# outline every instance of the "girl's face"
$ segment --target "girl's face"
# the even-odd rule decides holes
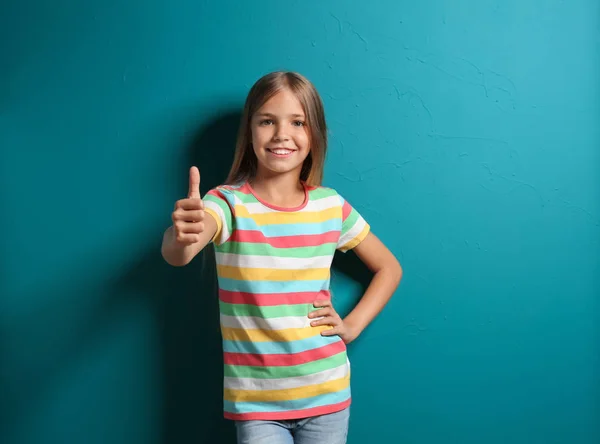
[[[254,115],[251,122],[252,140],[253,149],[258,160],[258,174],[278,174],[296,172],[299,177],[304,161],[310,152],[309,131],[305,124],[306,118],[302,105],[293,93],[287,89],[283,89],[268,100]]]

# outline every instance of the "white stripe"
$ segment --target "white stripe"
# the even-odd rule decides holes
[[[244,378],[224,377],[224,388],[236,390],[267,390],[290,389],[309,385],[325,383],[325,382],[346,377],[349,373],[349,365],[346,363],[340,366],[320,372],[309,375],[296,377],[268,379],[250,378]]]
[[[225,215],[222,209],[219,205],[214,202],[210,201],[204,201],[205,208],[210,209],[217,213],[218,217],[220,218],[220,222],[222,226],[221,230],[221,234],[220,239],[222,243],[229,239],[230,233],[226,220]]]
[[[264,256],[242,255],[236,254],[222,253],[216,252],[216,261],[218,265],[231,266],[236,266],[246,268],[264,268],[275,269],[298,270],[318,268],[330,268],[333,257],[329,255],[323,256],[317,256],[310,258],[300,258],[284,257]]]
[[[347,231],[344,235],[340,236],[337,246],[342,248],[346,244],[352,240],[361,233],[366,224],[366,222],[363,218],[359,216],[352,228]]]
[[[221,326],[229,328],[248,329],[275,330],[279,330],[311,327],[310,325],[311,319],[308,318],[308,312],[306,316],[296,316],[273,318],[264,319],[259,317],[249,316],[230,316],[221,314],[220,317]]]
[[[300,211],[305,212],[316,212],[325,210],[336,207],[341,207],[340,197],[335,195],[324,198],[315,200],[310,200],[306,206]],[[276,211],[266,206],[259,202],[247,203],[243,203],[236,197],[236,205],[241,205],[245,206],[248,212],[252,214],[270,213]]]

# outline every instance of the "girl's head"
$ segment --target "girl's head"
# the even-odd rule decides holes
[[[254,178],[257,174],[268,175],[290,173],[298,173],[301,180],[312,186],[321,185],[327,144],[327,132],[323,106],[320,96],[311,82],[301,75],[293,72],[273,72],[262,77],[253,85],[247,97],[239,130],[234,161],[226,183],[231,184]]]

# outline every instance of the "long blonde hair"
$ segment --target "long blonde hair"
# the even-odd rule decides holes
[[[310,186],[320,186],[322,182],[327,145],[327,130],[323,106],[321,98],[313,84],[301,74],[294,72],[277,71],[268,74],[260,78],[252,87],[247,96],[240,124],[233,163],[227,179],[227,184],[236,184],[254,177],[257,170],[257,159],[252,147],[251,121],[256,111],[274,95],[286,87],[297,97],[303,108],[306,116],[306,124],[309,132],[310,146],[309,154],[302,167],[300,179]]]

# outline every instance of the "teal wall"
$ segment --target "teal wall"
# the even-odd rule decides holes
[[[203,173],[203,190],[216,185],[228,169],[239,111],[249,86],[261,75],[275,69],[299,70],[313,80],[324,99],[332,135],[325,184],[337,188],[360,210],[405,266],[405,280],[386,310],[351,348],[354,400],[350,443],[589,444],[600,443],[600,125],[600,4],[595,0],[465,0],[353,2],[95,1],[21,2],[6,0],[0,9],[0,203],[2,207],[0,289],[0,440],[5,444],[233,442],[232,425],[221,418],[221,361],[214,277],[210,255],[180,270],[167,266],[160,257],[160,242],[175,199],[185,196],[189,164],[197,162]],[[365,276],[351,255],[336,262],[334,284],[338,308],[346,313],[359,295]]]

